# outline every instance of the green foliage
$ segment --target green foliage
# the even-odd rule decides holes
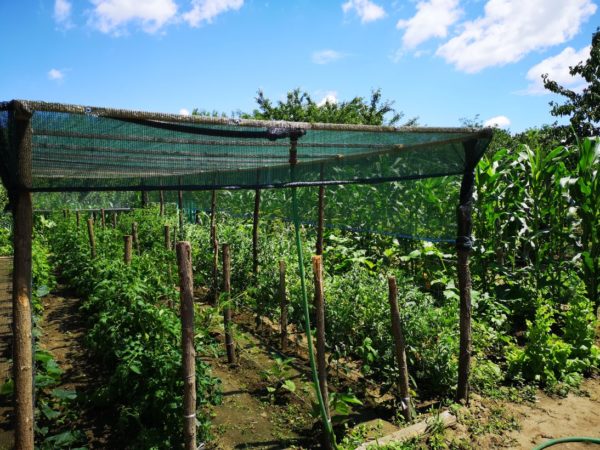
[[[566,102],[561,105],[555,102],[550,103],[552,116],[569,117],[572,126],[578,136],[598,136],[600,129],[600,108],[598,100],[600,93],[600,27],[592,36],[590,56],[585,62],[581,62],[570,68],[570,75],[574,77],[581,77],[587,82],[582,92],[577,92],[561,86],[555,81],[551,81],[547,73],[542,76],[545,88],[553,93],[566,97]]]
[[[282,120],[302,122],[338,123],[351,124],[384,125],[394,125],[402,119],[403,114],[394,110],[392,101],[383,101],[381,91],[379,89],[372,92],[370,98],[356,97],[349,101],[344,101],[337,103],[327,102],[321,105],[316,104],[309,94],[297,88],[287,93],[286,102],[279,101],[275,107],[272,101],[264,96],[263,92],[259,90],[256,99],[258,106],[251,115],[242,116],[265,120]],[[417,119],[410,119],[405,125],[416,125]]]
[[[95,227],[99,254],[93,261],[88,255],[87,235],[83,229],[76,229],[73,218],[59,222],[52,235],[56,263],[62,270],[62,275],[84,300],[82,308],[89,321],[89,331],[86,339],[90,351],[106,371],[106,381],[92,396],[92,401],[100,407],[110,408],[115,418],[114,431],[127,445],[142,448],[173,448],[181,444],[181,435],[172,431],[181,429],[181,417],[183,382],[180,375],[181,365],[181,326],[175,311],[169,306],[177,302],[175,277],[177,272],[173,252],[162,249],[162,221],[153,209],[146,209],[121,217],[118,229]],[[218,384],[203,361],[196,361],[199,439],[207,439],[209,421],[205,406],[219,400]],[[122,235],[129,230],[135,220],[139,226],[140,246],[144,254],[135,258],[129,267],[122,262]],[[208,339],[209,333],[198,333],[197,338]],[[202,345],[198,339],[196,345]]]

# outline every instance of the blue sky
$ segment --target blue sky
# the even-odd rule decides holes
[[[462,117],[489,120],[517,132],[554,121],[547,103],[554,98],[544,93],[539,81],[541,73],[550,73],[553,78],[574,89],[582,89],[582,81],[570,78],[567,67],[587,58],[592,35],[600,23],[596,0],[208,0],[4,0],[0,2],[0,22],[4,37],[0,75],[0,101],[16,98],[176,113],[196,108],[226,112],[253,110],[258,88],[274,100],[282,99],[287,91],[297,87],[309,92],[316,101],[348,100],[357,95],[368,97],[372,89],[381,88],[384,98],[395,101],[395,106],[409,117],[418,116],[421,126],[458,126]]]

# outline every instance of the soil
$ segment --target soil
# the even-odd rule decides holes
[[[512,433],[510,437],[516,441],[514,448],[523,449],[530,449],[549,439],[573,436],[583,436],[600,438],[600,378],[594,378],[583,381],[579,395],[571,394],[564,398],[551,397],[542,392],[538,393],[538,401],[533,404],[513,405],[512,407],[521,429]],[[561,450],[591,448],[598,448],[597,444],[569,443],[552,447]]]

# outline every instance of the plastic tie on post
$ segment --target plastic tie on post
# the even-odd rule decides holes
[[[410,397],[406,397],[401,399],[401,404],[402,410],[408,410],[410,405]]]
[[[459,249],[468,250],[472,250],[473,246],[473,239],[469,236],[458,236],[456,239],[456,247]]]

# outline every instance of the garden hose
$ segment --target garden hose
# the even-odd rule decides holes
[[[577,442],[592,443],[600,445],[600,438],[586,437],[577,437],[569,437],[554,439],[549,440],[535,447],[533,450],[540,450],[556,445],[564,443],[572,443]]]
[[[312,332],[311,332],[308,300],[306,286],[302,247],[300,235],[300,224],[298,214],[298,209],[296,187],[292,187],[292,199],[293,219],[295,231],[295,237],[301,284],[301,291],[304,314],[304,325],[307,339],[309,358],[313,382],[319,406],[320,414],[327,437],[332,442],[333,448],[337,448],[331,423],[328,417],[320,387],[316,366],[313,348]]]

